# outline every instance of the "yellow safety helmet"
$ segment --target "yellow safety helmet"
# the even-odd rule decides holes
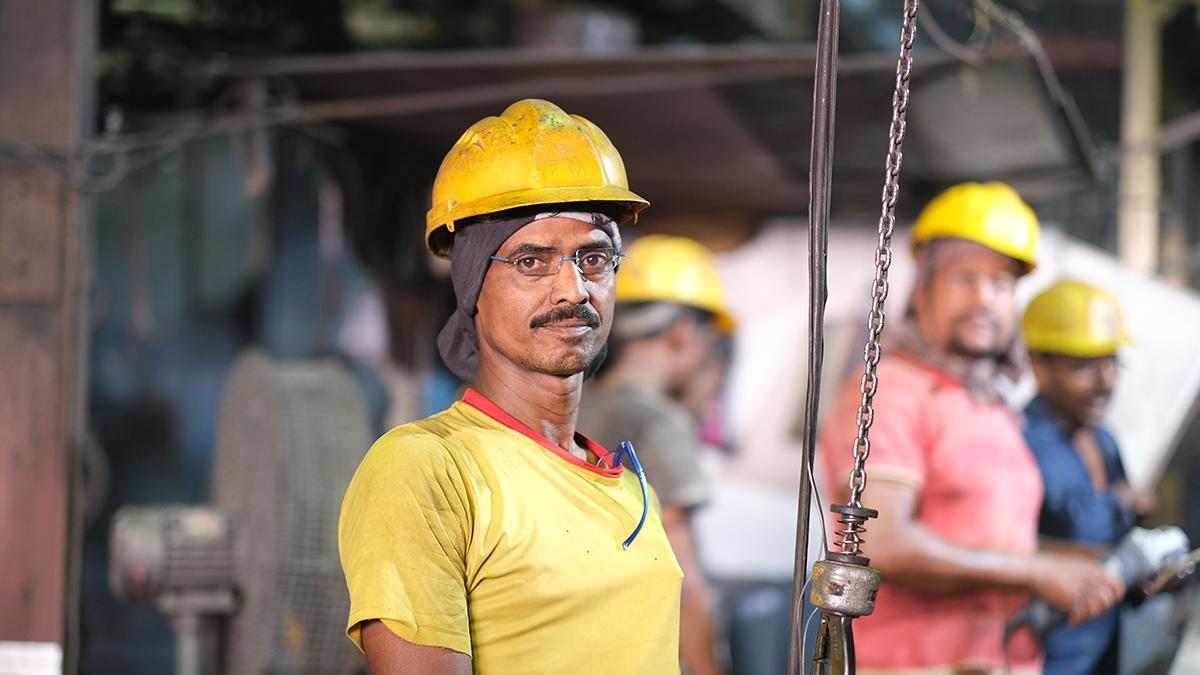
[[[616,300],[621,303],[644,302],[669,302],[690,306],[713,313],[718,330],[730,333],[735,325],[718,272],[714,255],[706,246],[685,237],[662,235],[648,235],[640,238],[630,245],[621,261],[616,280]]]
[[[912,237],[914,251],[923,243],[936,238],[958,238],[971,240],[1024,263],[1022,274],[1026,274],[1036,266],[1039,232],[1039,224],[1034,212],[1009,185],[998,182],[980,183],[968,182],[951,187],[930,201],[920,214],[913,228]]]
[[[583,117],[569,114],[548,100],[524,99],[511,105],[498,117],[488,117],[474,124],[460,137],[443,160],[432,189],[432,207],[427,215],[426,243],[436,255],[447,256],[456,224],[465,219],[527,206],[598,201],[610,207],[604,210],[624,222],[649,204],[646,200],[629,190],[624,165],[617,150],[601,129]]]
[[[1062,354],[1085,358],[1110,355],[1129,342],[1123,323],[1120,309],[1114,297],[1098,287],[1079,281],[1068,280],[1058,282],[1034,298],[1026,309],[1022,322],[1022,334],[1030,352]]]

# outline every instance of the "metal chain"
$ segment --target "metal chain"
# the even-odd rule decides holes
[[[875,254],[875,275],[872,285],[872,300],[868,324],[868,336],[864,352],[864,373],[860,381],[861,400],[857,413],[858,433],[853,445],[854,467],[850,476],[850,506],[862,507],[861,496],[868,482],[865,464],[870,452],[869,432],[874,419],[873,400],[878,385],[877,368],[882,352],[880,339],[885,323],[884,304],[889,292],[888,274],[892,260],[891,243],[895,225],[895,208],[899,193],[899,177],[902,161],[902,146],[906,129],[906,116],[909,102],[913,44],[915,39],[919,0],[905,0],[891,122],[880,218],[878,245]]]

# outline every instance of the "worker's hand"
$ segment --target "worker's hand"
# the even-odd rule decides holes
[[[1106,570],[1094,559],[1074,554],[1052,553],[1039,553],[1036,560],[1032,591],[1036,595],[1069,613],[1069,623],[1075,624],[1095,618],[1121,600],[1125,592],[1124,584],[1114,575]]]
[[[1135,490],[1127,482],[1123,481],[1113,486],[1113,494],[1124,506],[1135,513],[1139,524],[1145,523],[1157,513],[1157,498],[1152,494]]]

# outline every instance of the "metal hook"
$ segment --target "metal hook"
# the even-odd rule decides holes
[[[851,617],[831,612],[822,611],[809,671],[809,675],[855,675],[855,652]]]

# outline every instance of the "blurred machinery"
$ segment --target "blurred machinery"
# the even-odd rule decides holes
[[[336,360],[279,363],[252,351],[238,359],[225,385],[218,425],[211,489],[212,505],[129,506],[117,513],[111,532],[110,587],[119,598],[149,602],[171,619],[177,637],[176,666],[178,675],[215,675],[219,673],[347,673],[362,669],[360,656],[343,634],[349,607],[337,553],[337,524],[341,497],[371,439],[366,409],[355,380]]]
[[[228,520],[216,508],[181,506],[128,506],[119,511],[111,531],[112,555],[110,586],[117,597],[146,600],[170,618],[176,637],[176,670],[178,675],[197,675],[214,672],[218,660],[216,634],[219,618],[233,613],[237,607],[232,538]]]
[[[1168,591],[1178,590],[1195,574],[1196,560],[1200,558],[1200,550],[1189,552],[1190,544],[1185,534],[1177,527],[1164,527],[1155,529],[1134,528],[1122,541],[1101,559],[1103,565],[1136,595],[1145,597]],[[1006,629],[1005,642],[1019,626],[1028,625],[1035,636],[1042,640],[1050,631],[1067,622],[1067,613],[1054,607],[1044,600],[1034,599],[1011,619]]]

